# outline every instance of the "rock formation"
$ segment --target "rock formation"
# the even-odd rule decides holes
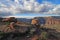
[[[6,22],[8,21],[11,22],[17,22],[17,19],[14,17],[9,17],[11,18],[6,18],[1,21]]]
[[[46,21],[45,25],[49,25],[60,24],[60,19],[57,19],[52,17],[48,17],[46,20]]]
[[[35,25],[33,24],[38,24],[39,23],[38,19],[32,19],[32,20],[31,24]]]
[[[6,24],[10,29],[14,29],[14,26],[16,22],[17,24],[17,19],[15,17],[11,17],[9,18],[5,18],[1,21],[5,22],[5,26]]]

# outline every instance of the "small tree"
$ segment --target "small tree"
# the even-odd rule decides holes
[[[42,32],[40,36],[39,40],[47,40],[48,36],[47,32]]]

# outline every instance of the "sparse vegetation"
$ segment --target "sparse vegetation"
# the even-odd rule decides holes
[[[15,32],[14,29],[12,30],[9,27],[4,27],[5,25],[8,26],[11,23],[8,21],[8,22],[4,22],[6,24],[0,28],[0,31],[1,29],[4,29],[4,31],[8,29],[8,31],[6,31],[6,33],[3,32],[0,32],[0,40],[10,40],[9,38],[11,38],[11,40],[31,40],[33,39],[35,40],[38,39],[38,40],[60,40],[60,25],[55,24],[55,25],[47,25],[47,26],[46,25],[40,25],[40,30],[37,33],[36,30],[33,28],[32,24],[28,23],[21,22],[19,25],[17,22],[16,25],[14,25],[14,28],[16,26]],[[29,30],[25,30],[29,28]],[[34,38],[35,35],[37,36]],[[20,32],[22,31],[23,33]],[[16,31],[17,28],[17,31]],[[37,27],[37,26],[35,25]],[[29,27],[27,28],[27,27]],[[37,30],[39,29],[39,28]],[[10,31],[8,32],[8,31]],[[10,32],[12,32],[10,33]],[[15,34],[15,33],[17,33]],[[27,34],[25,35],[25,34]],[[13,35],[11,36],[11,35]],[[40,35],[38,36],[38,35]],[[35,39],[35,38],[37,38]],[[12,21],[12,20],[11,20]],[[17,25],[17,26],[16,25]],[[25,29],[26,28],[26,29]],[[39,32],[40,32],[40,33]],[[21,36],[22,35],[22,36]]]
[[[60,25],[56,24],[54,25],[43,26],[46,28],[55,29],[56,29],[56,31],[60,32]]]
[[[9,25],[11,23],[9,22],[5,22],[6,25]]]
[[[42,32],[40,36],[40,39],[43,40],[47,40],[48,36],[47,32]]]

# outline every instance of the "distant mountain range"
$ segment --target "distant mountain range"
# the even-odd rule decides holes
[[[31,20],[33,19],[21,18],[17,18],[18,21],[24,22],[31,23]]]
[[[60,19],[60,16],[52,16],[53,18]]]
[[[47,19],[45,19],[50,17],[34,17],[34,19],[38,19],[40,24],[45,24]],[[17,18],[18,21],[22,22],[31,23],[31,20],[33,19],[21,18]],[[56,19],[60,19],[60,16],[51,16],[51,17]],[[0,22],[2,19],[3,18],[0,18]]]
[[[47,19],[45,19],[50,17],[34,17],[34,19],[38,19],[40,24],[45,24]],[[31,20],[33,19],[21,18],[17,18],[18,21],[25,22],[31,23]],[[60,16],[51,16],[51,17],[56,19],[60,19]]]

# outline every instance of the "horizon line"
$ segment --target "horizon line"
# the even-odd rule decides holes
[[[40,17],[52,17],[50,16],[3,16],[5,17],[1,17],[4,18],[14,17],[17,18],[29,18]],[[58,16],[60,15],[56,15],[54,16]]]

